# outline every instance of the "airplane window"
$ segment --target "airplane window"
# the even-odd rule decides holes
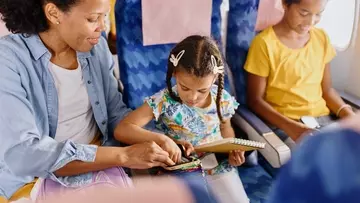
[[[328,34],[333,45],[338,49],[345,50],[349,46],[351,39],[355,22],[355,8],[356,0],[330,0],[328,4],[323,14],[322,13],[322,18],[317,27],[323,28]]]

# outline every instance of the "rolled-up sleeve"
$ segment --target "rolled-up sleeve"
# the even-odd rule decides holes
[[[70,141],[60,143],[56,141],[48,135],[40,133],[35,120],[36,115],[32,105],[28,99],[29,96],[22,84],[22,79],[13,58],[5,54],[1,49],[0,56],[1,60],[0,67],[0,153],[0,159],[4,160],[5,164],[12,174],[19,176],[49,177],[61,182],[62,178],[57,178],[53,173],[70,162],[77,160],[88,162],[93,162],[96,156],[97,146],[76,144]],[[67,185],[63,181],[62,184]]]

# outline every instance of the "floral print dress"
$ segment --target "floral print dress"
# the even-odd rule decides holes
[[[217,114],[216,103],[216,99],[218,87],[214,85],[210,89],[211,99],[211,104],[205,108],[191,107],[176,101],[171,97],[167,89],[161,91],[150,97],[146,98],[145,102],[152,108],[156,123],[156,127],[160,130],[164,132],[165,135],[177,140],[185,140],[189,142],[194,146],[196,146],[222,139],[220,128],[220,121]],[[223,90],[221,102],[221,112],[224,120],[230,119],[234,114],[239,104],[236,101],[226,90]],[[213,175],[233,170],[234,168],[229,165],[227,160],[219,164],[215,169],[211,170]],[[177,87],[173,86],[173,92],[177,95]]]

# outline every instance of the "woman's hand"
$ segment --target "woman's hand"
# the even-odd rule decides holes
[[[180,163],[181,162],[181,158],[182,154],[181,155],[181,150],[177,145],[174,140],[164,135],[164,137],[159,141],[158,142],[159,146],[168,153],[171,160],[176,163]]]
[[[154,142],[145,142],[147,143],[136,144],[123,148],[123,153],[119,154],[120,160],[120,166],[122,166],[134,169],[146,169],[159,166],[163,166],[163,167],[175,165],[174,161],[169,158],[169,153],[164,150],[158,145]],[[177,148],[176,144],[175,145]]]
[[[240,150],[234,150],[229,153],[229,157],[228,160],[230,165],[234,166],[238,166],[242,165],[245,161],[245,158],[244,151]]]

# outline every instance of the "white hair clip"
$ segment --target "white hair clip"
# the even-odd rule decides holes
[[[211,56],[211,61],[213,68],[213,74],[223,74],[225,69],[224,70],[224,66],[217,66],[216,58],[212,55]]]
[[[170,62],[174,63],[173,64],[175,68],[177,66],[179,61],[185,52],[185,50],[183,50],[179,52],[176,56],[176,57],[172,54],[171,53]]]

